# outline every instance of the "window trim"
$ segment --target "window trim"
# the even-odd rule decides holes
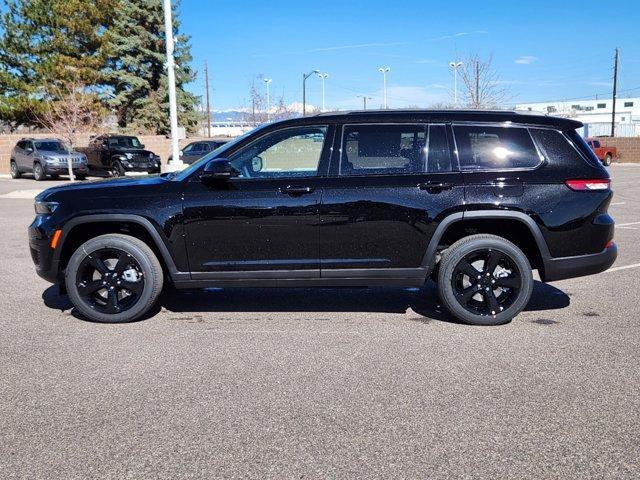
[[[310,179],[324,176],[321,172],[322,163],[324,154],[327,147],[327,140],[329,139],[332,125],[324,123],[315,125],[295,125],[279,129],[269,130],[258,137],[243,145],[238,147],[238,149],[232,152],[227,156],[220,158],[226,158],[232,161],[232,157],[240,153],[262,139],[270,135],[280,133],[284,131],[305,128],[326,128],[325,137],[320,152],[320,156],[318,160],[318,165],[314,175],[302,176],[285,176],[274,178],[260,178],[256,177],[252,178],[234,177],[229,180],[235,182],[262,181],[291,180],[289,179]]]
[[[451,130],[453,138],[455,156],[458,164],[459,171],[464,174],[475,173],[519,172],[524,172],[537,170],[547,164],[548,160],[542,153],[530,132],[529,129],[534,128],[549,130],[554,130],[558,131],[557,129],[533,126],[519,123],[507,123],[503,122],[499,123],[483,122],[451,122]],[[529,167],[518,167],[494,169],[467,169],[462,166],[455,131],[455,125],[462,126],[471,126],[501,128],[519,128],[525,130],[535,148],[539,161],[535,166]]]
[[[454,164],[457,159],[451,156],[451,144],[448,137],[447,127],[451,122],[361,122],[357,123],[345,123],[341,124],[340,142],[338,148],[338,154],[337,171],[334,172],[334,177],[342,178],[383,177],[434,175],[451,174],[460,172],[459,165]],[[380,174],[375,174],[367,173],[355,175],[345,175],[341,173],[342,169],[344,137],[346,128],[353,126],[419,126],[424,128],[427,151],[425,155],[425,164],[422,172],[387,173]],[[428,150],[430,135],[430,126],[445,126],[445,136],[448,146],[452,169],[448,172],[430,172],[426,171],[428,156]]]

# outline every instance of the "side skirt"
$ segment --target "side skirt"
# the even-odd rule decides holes
[[[238,279],[234,280],[226,279],[193,280],[185,281],[174,281],[175,288],[182,289],[221,288],[230,288],[234,287],[247,288],[311,288],[315,287],[322,288],[347,287],[361,288],[376,287],[413,288],[421,288],[425,282],[425,277],[396,278],[372,277],[357,278],[290,278],[268,279]]]

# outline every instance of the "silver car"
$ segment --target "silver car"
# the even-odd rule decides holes
[[[35,180],[40,181],[44,180],[49,176],[56,178],[60,175],[68,175],[68,162],[70,158],[74,175],[77,179],[84,179],[88,173],[87,157],[82,153],[74,151],[60,140],[55,138],[45,139],[24,138],[18,142],[12,151],[10,159],[11,176],[15,179],[20,177],[24,173],[33,173]]]

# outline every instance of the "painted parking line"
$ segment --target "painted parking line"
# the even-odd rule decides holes
[[[625,266],[614,267],[607,270],[604,272],[612,272],[624,270],[629,269],[638,268],[640,267],[640,263],[636,263],[636,264],[625,265]]]
[[[613,202],[615,203],[611,203],[610,206],[612,206],[623,205],[627,203],[625,202]]]

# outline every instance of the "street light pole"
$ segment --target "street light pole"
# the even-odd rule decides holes
[[[306,80],[311,76],[314,74],[320,74],[319,70],[314,70],[310,72],[305,74],[303,72],[303,117],[306,116]]]
[[[385,66],[386,67],[381,67],[377,70],[383,74],[383,93],[384,97],[383,106],[384,109],[388,109],[387,94],[387,74],[390,70],[390,68]]]
[[[264,80],[266,87],[266,91],[267,111],[267,121],[271,120],[270,119],[270,96],[269,85],[272,81],[272,79],[270,78],[265,78]]]
[[[324,112],[326,110],[325,107],[325,81],[327,77],[328,79],[329,74],[327,73],[317,73],[318,77],[321,79],[322,85],[322,110],[320,111]]]
[[[453,70],[454,74],[454,104],[457,108],[458,105],[457,88],[457,69],[463,66],[463,62],[450,62],[449,65]]]
[[[163,0],[164,13],[166,53],[167,61],[166,61],[168,85],[169,101],[170,128],[171,132],[171,144],[172,160],[167,166],[167,171],[174,171],[182,169],[184,166],[179,154],[178,124],[177,117],[177,106],[175,76],[174,49],[172,14],[171,0]]]

